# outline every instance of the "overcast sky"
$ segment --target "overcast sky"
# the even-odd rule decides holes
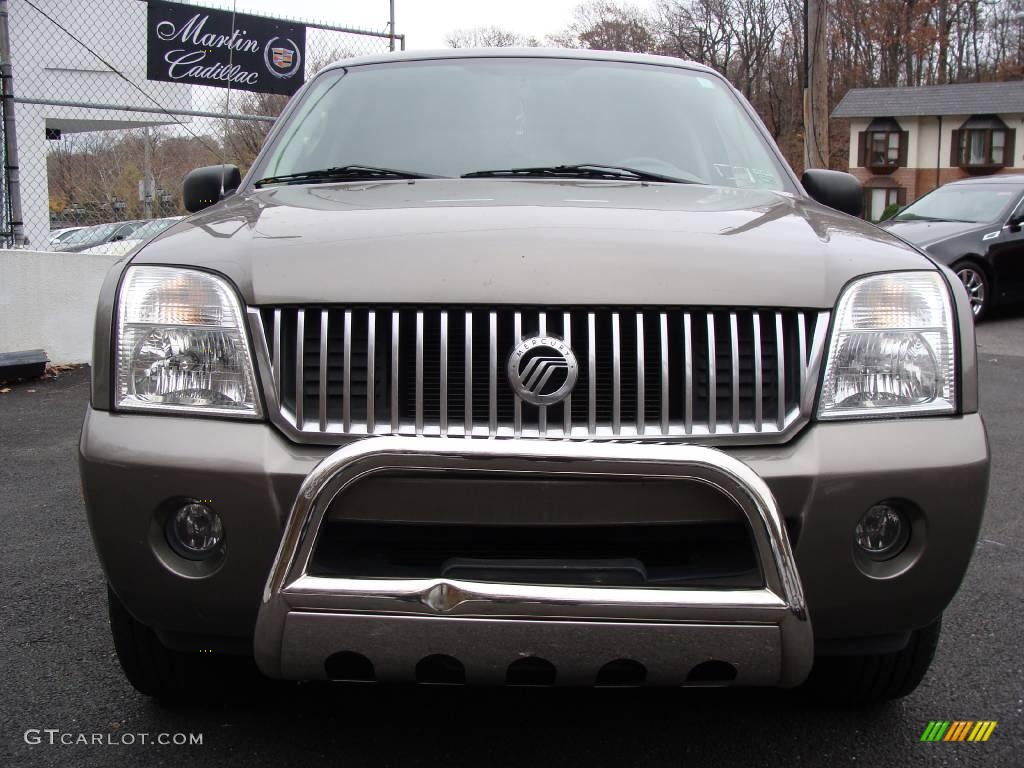
[[[396,0],[396,32],[407,35],[407,49],[444,48],[447,34],[456,29],[495,25],[542,39],[545,34],[562,30],[571,20],[573,11],[583,0]],[[289,16],[327,21],[334,24],[385,31],[389,14],[389,0],[248,0],[238,0],[237,11],[250,11],[271,15],[284,13]],[[231,0],[215,0],[206,4],[217,7],[231,7]],[[204,4],[202,0],[189,0],[196,4]]]

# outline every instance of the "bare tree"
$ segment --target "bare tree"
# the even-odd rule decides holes
[[[498,26],[486,26],[474,28],[454,30],[446,38],[446,44],[452,48],[520,47],[536,47],[540,45],[538,40]]]
[[[576,8],[574,22],[564,31],[549,38],[553,43],[569,47],[578,47],[601,50],[614,50],[632,52],[651,52],[657,48],[657,34],[653,20],[649,15],[633,5],[602,0],[593,0]]]
[[[247,93],[233,106],[238,113],[244,115],[253,115],[254,119],[229,119],[224,138],[227,159],[244,170],[250,166],[258,153],[273,123],[269,121],[256,118],[277,117],[287,104],[289,97],[275,94],[253,93]]]

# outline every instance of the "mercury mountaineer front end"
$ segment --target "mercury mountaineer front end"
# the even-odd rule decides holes
[[[143,692],[168,697],[204,688],[228,657],[252,657],[264,675],[279,678],[550,685],[798,685],[807,680],[836,695],[866,701],[905,695],[921,680],[935,651],[941,618],[967,568],[980,525],[988,481],[988,449],[978,406],[971,306],[959,281],[910,247],[851,215],[861,203],[856,182],[840,174],[812,170],[798,183],[745,101],[715,72],[676,60],[620,54],[508,50],[412,54],[342,62],[318,74],[292,101],[244,180],[228,165],[199,170],[186,182],[186,202],[197,211],[112,269],[99,300],[91,402],[81,436],[81,471],[90,524],[109,585],[115,646],[129,680]]]

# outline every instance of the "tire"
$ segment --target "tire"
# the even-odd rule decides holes
[[[181,652],[165,647],[153,630],[135,619],[108,585],[108,602],[110,625],[116,654],[126,678],[138,692],[170,704],[191,703],[201,699],[220,698],[229,691],[244,687],[260,678],[252,660],[243,657]]]
[[[818,657],[804,687],[815,697],[836,703],[867,705],[903,697],[914,691],[922,681],[933,660],[937,646],[941,628],[941,617],[932,624],[913,632],[907,646],[898,652],[872,655]]]
[[[963,284],[970,299],[975,322],[979,322],[987,313],[992,301],[991,282],[984,268],[974,261],[965,259],[957,262],[951,267]]]

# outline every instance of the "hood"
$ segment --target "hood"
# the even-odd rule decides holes
[[[969,222],[912,220],[908,221],[895,221],[891,220],[879,224],[883,229],[919,247],[929,246],[945,240],[978,230],[997,228],[999,225]]]
[[[405,303],[575,305],[662,305],[832,307],[842,286],[856,275],[888,270],[933,268],[925,256],[875,227],[801,198],[782,193],[693,185],[605,181],[443,179],[276,187],[240,193],[173,226],[139,251],[132,263],[183,264],[219,271],[234,281],[248,304],[325,303]]]

